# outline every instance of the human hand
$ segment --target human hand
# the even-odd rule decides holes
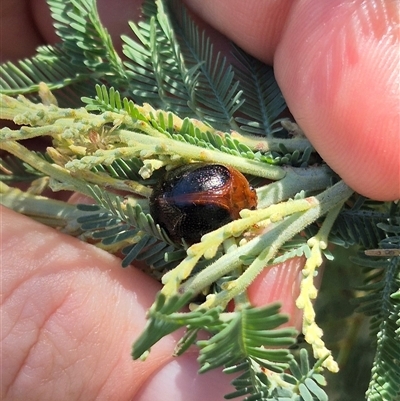
[[[3,318],[2,337],[3,369],[2,400],[50,400],[58,398],[71,400],[110,399],[142,401],[173,400],[218,400],[229,391],[228,378],[216,372],[201,376],[197,375],[196,355],[192,353],[171,361],[175,338],[171,336],[155,346],[146,362],[132,361],[129,354],[132,341],[141,331],[145,323],[145,312],[152,302],[159,285],[136,270],[122,270],[117,259],[89,245],[61,234],[3,208],[2,215],[2,314]],[[353,135],[354,143],[350,160],[338,157],[337,162],[342,175],[350,180],[354,173],[353,160],[362,160],[366,151],[364,139],[377,146],[374,157],[380,177],[376,184],[360,178],[360,191],[372,196],[375,190],[376,198],[389,199],[393,193],[389,191],[398,181],[398,159],[392,160],[392,164],[386,164],[387,150],[380,142],[390,143],[391,150],[398,141],[387,124],[379,130],[374,142],[371,135],[363,138],[354,125],[336,121],[339,106],[337,100],[328,104],[332,96],[312,102],[307,90],[327,81],[316,74],[316,65],[312,69],[315,79],[311,87],[309,74],[294,79],[297,61],[299,71],[305,71],[302,55],[307,53],[296,41],[300,35],[291,24],[300,23],[304,10],[294,20],[291,3],[275,5],[278,14],[253,8],[251,15],[258,16],[258,25],[249,16],[247,30],[239,24],[238,18],[251,9],[251,4],[239,2],[233,6],[231,1],[215,1],[190,4],[205,8],[198,12],[237,41],[239,45],[266,61],[274,60],[275,71],[293,114],[319,151],[329,153],[333,145],[327,140],[338,131],[337,140]],[[284,300],[284,309],[289,313],[294,309],[292,288],[298,288],[295,283],[301,264],[298,259],[288,266],[272,270],[255,281],[250,294],[255,304],[264,304],[276,299]],[[31,1],[32,11],[36,17],[36,25],[18,31],[19,43],[39,45],[41,40],[52,41],[49,20],[44,18],[43,2]],[[118,0],[124,5],[117,7],[115,2],[100,1],[100,10],[109,29],[124,26],[127,19],[133,19],[136,14],[137,5],[127,0]],[[378,91],[371,100],[372,104],[383,105],[373,126],[383,121],[397,128],[393,95]],[[357,124],[362,124],[362,117],[374,119],[370,107],[356,112]],[[123,20],[107,20],[113,16],[104,10],[111,4],[110,11],[123,9],[124,13],[116,12]],[[310,32],[319,24],[305,23],[303,18],[301,33]],[[395,74],[385,71],[388,67],[382,62],[387,88]],[[325,42],[313,44],[311,50],[318,53],[318,44],[329,50]],[[229,3],[228,10],[218,14],[217,9]],[[30,32],[25,41],[21,37],[22,32]],[[380,57],[390,59],[396,57],[393,49],[391,56]],[[385,78],[367,84],[375,86]],[[272,27],[270,33],[263,33],[266,27]],[[325,60],[326,65],[332,66],[334,61]],[[365,95],[360,101],[362,106],[367,100]],[[219,19],[212,21],[210,15],[216,15]],[[384,52],[385,45],[375,51]],[[16,21],[24,20],[19,13]],[[281,33],[283,40],[278,44],[278,38]],[[359,71],[366,67],[360,62]],[[311,56],[306,65],[315,60]],[[265,3],[254,2],[255,7]],[[260,38],[261,42],[255,43],[255,38]],[[20,1],[19,6],[29,3]],[[34,41],[34,32],[39,33]],[[332,33],[331,41],[337,37]]]

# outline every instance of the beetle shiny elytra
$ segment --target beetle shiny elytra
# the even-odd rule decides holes
[[[150,198],[150,212],[155,222],[161,226],[173,241],[179,243],[183,240],[189,245],[199,241],[203,235],[220,227],[238,218],[241,209],[255,209],[257,205],[257,197],[255,191],[249,184],[246,178],[238,171],[231,167],[219,164],[192,163],[169,171],[154,189]]]

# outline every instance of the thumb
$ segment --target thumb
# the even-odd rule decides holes
[[[319,2],[311,0],[295,4],[287,22],[286,28],[275,55],[275,62],[277,79],[296,119],[324,160],[357,192],[378,200],[394,200],[400,197],[399,86],[398,81],[399,67],[398,36],[399,11],[397,2],[365,1],[346,2],[340,1]]]
[[[273,62],[275,74],[290,109],[296,120],[321,156],[345,181],[352,188],[363,195],[379,200],[394,200],[400,197],[400,144],[399,137],[400,117],[399,112],[400,98],[398,78],[399,72],[399,3],[395,1],[359,0],[349,2],[341,0],[324,1],[308,0],[297,2],[288,1],[270,2],[230,0],[203,0],[202,2],[187,0],[188,5],[200,16],[233,40],[247,51],[265,62]]]

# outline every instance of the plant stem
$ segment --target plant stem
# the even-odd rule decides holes
[[[91,194],[85,182],[73,177],[69,171],[57,165],[48,162],[15,141],[7,141],[3,142],[0,142],[0,148],[12,154],[39,171],[52,178],[66,184],[70,188],[64,188],[79,192],[88,196]]]
[[[80,230],[80,226],[73,221],[85,212],[78,211],[75,205],[65,202],[25,192],[13,187],[8,186],[0,181],[0,202],[3,206],[30,217],[47,225],[53,227],[61,228],[63,232],[66,232],[71,235],[76,235]]]
[[[339,204],[343,203],[353,192],[343,181],[341,181],[317,196],[309,199],[316,205],[305,212],[299,212],[274,225],[268,232],[256,238],[239,248],[236,252],[228,253],[199,273],[191,279],[181,285],[179,292],[191,291],[195,294],[199,293],[213,282],[241,264],[240,257],[246,255],[257,254],[259,255],[240,277],[229,285],[227,290],[221,292],[213,298],[211,303],[205,306],[212,307],[219,305],[225,306],[229,300],[236,296],[246,289],[261,271],[267,267],[267,263],[271,260],[282,245],[317,219]]]
[[[333,174],[332,170],[327,165],[303,168],[284,167],[286,174],[282,179],[259,188],[257,188],[257,195],[259,200],[258,205],[259,208],[264,208],[294,197],[298,193],[305,189],[309,193],[321,190],[330,186]]]
[[[156,142],[151,135],[146,135],[130,131],[123,130],[119,130],[118,134],[122,142],[124,142],[129,146],[138,147],[138,144],[151,146],[156,154],[178,155],[187,160],[194,160],[206,162],[218,162],[224,164],[230,165],[245,173],[274,180],[282,179],[287,174],[282,167],[274,166],[255,160],[250,160],[245,158],[214,150],[202,148],[198,146],[187,143],[179,142],[175,140],[164,137],[159,137]]]

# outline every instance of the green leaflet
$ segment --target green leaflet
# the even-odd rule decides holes
[[[399,328],[400,308],[400,302],[397,295],[400,287],[400,257],[396,256],[388,258],[383,257],[373,258],[365,256],[352,259],[363,267],[365,272],[365,283],[361,289],[366,293],[357,299],[359,305],[357,312],[366,314],[371,317],[370,324],[371,335],[376,336],[376,352],[371,373],[371,380],[366,394],[369,400],[394,400],[400,392],[400,368],[397,362],[400,358]],[[386,234],[386,238],[380,242],[380,249],[399,249],[400,218],[388,218],[388,224],[380,225]]]
[[[271,374],[268,377],[260,370],[255,369],[251,360],[249,359],[235,366],[224,369],[224,372],[228,374],[241,374],[231,383],[235,386],[236,391],[229,394],[224,398],[231,399],[246,396],[245,401],[287,401],[291,400],[300,401],[328,401],[327,393],[321,388],[327,384],[320,372],[320,367],[323,361],[322,359],[318,360],[312,368],[309,364],[309,356],[307,350],[302,348],[296,358],[292,358],[289,362],[287,372]]]

